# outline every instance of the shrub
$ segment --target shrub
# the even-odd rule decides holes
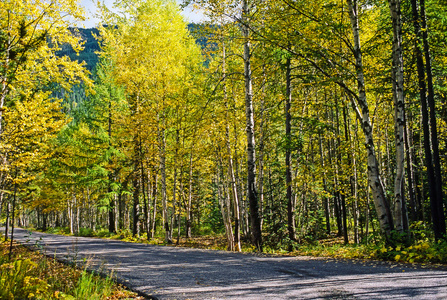
[[[40,299],[47,299],[49,296],[49,286],[47,282],[31,275],[32,271],[37,267],[37,264],[28,259],[23,260],[17,260],[13,262],[4,264],[0,266],[0,299],[23,299],[27,298]]]
[[[108,231],[108,229],[103,228],[101,229],[100,229],[94,233],[94,236],[101,237],[109,237],[113,235],[113,234]]]
[[[84,237],[93,237],[94,235],[94,233],[92,229],[88,228],[80,228],[79,234],[77,235]]]

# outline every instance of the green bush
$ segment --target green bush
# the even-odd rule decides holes
[[[398,245],[394,247],[387,247],[383,245],[381,247],[377,246],[373,249],[372,249],[370,257],[388,260],[392,260],[411,263],[418,262],[424,263],[428,262],[435,263],[447,263],[447,241],[443,240],[436,242],[425,239],[423,240],[417,240],[411,246]]]
[[[88,228],[80,228],[79,234],[77,235],[84,237],[93,237],[94,235],[94,233],[92,229]]]
[[[108,229],[102,228],[100,229],[94,233],[94,236],[101,237],[109,237],[113,235],[114,234],[110,233]]]
[[[68,227],[55,227],[53,228],[49,228],[45,231],[48,233],[53,234],[61,234],[65,235],[66,234],[70,234],[70,228]]]
[[[31,275],[33,270],[37,268],[37,264],[28,259],[23,260],[19,260],[9,263],[2,264],[0,267],[0,299],[23,299],[27,298],[40,299],[47,299],[50,297],[49,286],[47,282]]]
[[[124,239],[132,236],[131,231],[128,229],[119,229],[114,236],[114,238],[120,239]]]

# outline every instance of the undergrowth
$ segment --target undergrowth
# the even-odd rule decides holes
[[[296,255],[300,255],[349,259],[369,259],[415,263],[447,263],[447,242],[432,242],[419,240],[408,246],[403,245],[391,246],[387,246],[384,244],[371,244],[367,245],[363,244],[358,245],[352,244],[342,245],[344,244],[322,244],[318,243],[314,244],[299,245],[291,254]]]
[[[136,294],[125,289],[121,286],[115,283],[110,276],[105,278],[90,272],[85,269],[79,269],[65,265],[55,260],[17,244],[13,245],[13,255],[10,261],[8,256],[9,248],[9,243],[0,243],[0,299],[63,299],[72,300],[81,299],[85,300],[108,299],[139,299]]]

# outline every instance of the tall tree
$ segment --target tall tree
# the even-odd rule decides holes
[[[82,49],[80,39],[69,28],[77,21],[83,19],[83,11],[76,0],[69,3],[62,1],[43,2],[25,1],[3,1],[0,5],[0,156],[1,163],[0,178],[0,201],[7,186],[11,187],[16,186],[17,180],[11,185],[15,173],[19,170],[24,173],[30,171],[27,183],[34,178],[42,169],[44,164],[41,160],[47,159],[51,154],[48,148],[50,141],[66,121],[61,114],[61,100],[51,93],[57,89],[68,89],[74,84],[84,81],[86,85],[91,85],[83,65],[72,61],[66,56],[57,56],[63,46],[73,48],[75,52]],[[29,139],[34,134],[35,141]],[[28,141],[27,145],[22,143]]]
[[[250,5],[247,0],[242,0],[242,15],[241,19],[242,25],[242,31],[244,39],[244,69],[245,91],[246,130],[247,144],[247,195],[250,207],[250,219],[253,242],[258,251],[262,252],[262,240],[261,223],[259,213],[259,204],[256,180],[256,152],[255,143],[253,97],[251,59],[251,55],[250,30],[248,24],[251,12]]]
[[[440,163],[437,133],[437,125],[434,101],[434,94],[431,70],[431,60],[429,52],[429,47],[427,39],[427,31],[425,17],[425,1],[421,0],[419,4],[419,11],[417,1],[411,0],[413,20],[413,26],[415,34],[415,53],[417,65],[419,92],[421,105],[422,123],[424,138],[425,164],[427,169],[427,174],[429,189],[431,212],[434,233],[436,239],[443,238],[446,232],[442,185],[442,177],[440,169]]]
[[[404,72],[402,48],[402,28],[400,0],[388,0],[393,30],[392,55],[392,84],[395,115],[394,119],[395,131],[396,165],[396,171],[394,187],[394,222],[395,230],[401,233],[408,228],[408,218],[405,212],[404,193],[404,162],[405,154],[404,133],[405,123],[404,112],[405,108],[404,91]]]

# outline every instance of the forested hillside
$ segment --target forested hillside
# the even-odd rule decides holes
[[[94,71],[98,62],[98,54],[97,54],[100,50],[100,45],[96,37],[94,36],[98,36],[99,32],[98,28],[90,28],[87,29],[75,27],[77,28],[70,28],[71,33],[75,36],[81,39],[83,49],[77,53],[70,45],[63,45],[61,50],[57,52],[57,56],[68,56],[71,60],[76,61],[80,63],[85,62],[86,64],[86,69],[92,72]]]
[[[73,234],[115,234],[174,243],[182,237],[225,235],[228,250],[241,251],[241,242],[249,241],[257,251],[285,249],[292,251],[306,244],[337,237],[341,243],[384,245],[393,249],[414,246],[430,250],[446,239],[447,113],[446,85],[447,71],[447,7],[442,0],[337,1],[259,0],[221,1],[191,0],[184,3],[201,7],[209,17],[206,25],[186,25],[174,0],[134,0],[117,3],[113,10],[101,7],[102,25],[95,29],[75,29],[67,20],[55,27],[55,19],[40,16],[41,12],[56,13],[52,8],[42,7],[29,10],[19,7],[2,8],[1,14],[14,14],[14,18],[1,18],[0,41],[2,87],[0,118],[0,186],[1,218],[8,223],[39,228],[63,227]],[[434,250],[430,255],[437,261],[444,259]]]
[[[77,52],[69,45],[62,45],[61,50],[56,52],[59,57],[68,56],[73,61],[78,61],[79,63],[86,62],[86,69],[91,72],[95,71],[99,58],[98,54],[101,50],[100,44],[98,40],[99,34],[98,28],[83,28],[77,27],[69,29],[74,36],[80,38],[83,49]],[[202,48],[207,46],[208,39],[203,30],[203,25],[191,23],[186,26],[187,28],[196,39],[196,43]]]

